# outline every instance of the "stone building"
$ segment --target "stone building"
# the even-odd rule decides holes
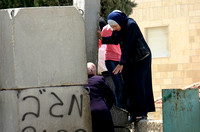
[[[138,4],[136,8],[133,9],[133,13],[128,17],[134,18],[137,22],[143,32],[144,36],[152,51],[152,69],[153,85],[154,95],[156,99],[162,95],[161,90],[164,89],[178,88],[182,88],[193,83],[200,81],[200,0],[134,0]]]

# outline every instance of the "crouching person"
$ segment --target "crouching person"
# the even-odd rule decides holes
[[[94,63],[89,62],[87,63],[88,73],[88,84],[84,86],[88,88],[89,88],[90,102],[91,113],[92,119],[92,126],[93,132],[115,132],[112,118],[110,110],[115,101],[115,99],[114,95],[112,91],[106,82],[103,76],[100,76],[96,75],[96,67]]]

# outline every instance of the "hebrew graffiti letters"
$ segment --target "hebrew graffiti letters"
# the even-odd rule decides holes
[[[53,91],[47,91],[47,89],[40,89],[36,94],[33,92],[29,92],[32,94],[26,94],[24,97],[23,95],[20,99],[20,94],[18,94],[20,100],[22,100],[23,104],[22,108],[24,107],[26,111],[22,114],[21,120],[23,125],[22,126],[21,132],[40,132],[38,131],[45,132],[49,132],[53,130],[53,131],[58,132],[66,132],[70,131],[67,128],[72,126],[68,126],[67,127],[61,123],[59,127],[59,120],[61,121],[65,120],[67,124],[68,119],[71,119],[70,120],[74,117],[82,117],[83,113],[83,94],[66,94],[68,95],[59,92]],[[74,124],[72,132],[86,132],[86,130],[84,130],[81,126]],[[56,123],[58,123],[56,128],[49,128],[49,126],[53,125],[55,119]],[[37,125],[41,123],[42,127]],[[46,115],[44,117],[44,114],[48,114]],[[34,106],[34,110],[32,110],[33,108]],[[44,122],[45,119],[45,124]]]
[[[29,112],[25,113],[22,118],[22,121],[24,121],[26,116],[29,115],[34,115],[37,119],[39,117],[40,113],[40,103],[38,98],[34,96],[27,96],[23,98],[23,102],[24,101],[27,99],[35,99],[37,103],[38,109],[37,108],[37,113]]]
[[[82,129],[79,129],[74,132],[86,132],[86,131]]]
[[[53,94],[57,100],[58,98],[59,103],[56,103],[51,106],[49,110],[50,115],[54,117],[61,117],[62,119],[63,115],[59,115],[53,114],[52,110],[53,108],[54,107],[58,105],[59,106],[63,106],[63,103],[61,99],[53,92],[51,92],[52,96]]]
[[[36,132],[36,129],[33,127],[31,126],[27,126],[29,127],[25,127],[22,131],[22,132],[26,132],[27,129],[28,131],[29,132],[31,131],[29,130],[33,130],[33,132]]]
[[[69,110],[68,115],[71,115],[72,110],[75,102],[75,100],[78,108],[80,117],[82,117],[82,107],[83,99],[83,95],[80,95],[80,105],[79,107],[78,101],[75,95],[72,95],[70,106]]]

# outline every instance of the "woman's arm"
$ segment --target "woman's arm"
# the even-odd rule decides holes
[[[112,35],[108,37],[102,37],[101,35],[102,40],[102,44],[111,44],[118,45],[119,41],[119,37],[115,31],[113,31]]]
[[[133,54],[133,49],[135,45],[134,45],[137,41],[137,36],[138,36],[137,32],[138,28],[137,24],[133,21],[130,22],[132,23],[127,23],[131,25],[128,26],[126,39],[124,43],[125,43],[125,47],[123,51],[122,50],[121,58],[119,63],[113,71],[113,74],[117,74],[122,72],[123,68],[123,66],[126,62],[128,57],[132,56],[130,55]]]

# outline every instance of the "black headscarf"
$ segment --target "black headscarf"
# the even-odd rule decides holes
[[[108,22],[110,20],[112,20],[119,24],[121,28],[124,28],[124,26],[126,23],[128,18],[127,15],[119,10],[115,10],[109,14],[107,18]]]
[[[99,24],[101,32],[103,28],[103,27],[108,24],[106,22],[101,16],[99,19]]]

